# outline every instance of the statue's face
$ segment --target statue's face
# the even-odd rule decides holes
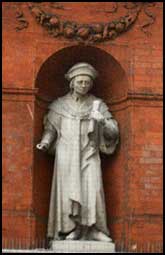
[[[88,92],[91,88],[93,84],[93,82],[92,78],[87,75],[79,75],[75,77],[73,82],[73,86],[74,92],[75,92],[79,94],[84,95],[88,93]]]

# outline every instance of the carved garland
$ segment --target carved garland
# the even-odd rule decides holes
[[[59,16],[55,14],[46,13],[41,7],[31,2],[28,6],[32,14],[38,23],[42,25],[48,32],[51,36],[55,37],[62,36],[69,39],[74,39],[80,42],[85,43],[90,43],[101,42],[107,40],[115,39],[119,35],[124,32],[127,31],[136,20],[138,16],[143,8],[145,13],[151,20],[142,25],[141,28],[143,32],[147,33],[146,27],[153,23],[155,19],[155,17],[152,13],[147,10],[148,7],[155,5],[155,3],[145,2],[134,2],[124,3],[124,7],[129,10],[128,14],[116,20],[106,23],[84,24],[79,24],[75,22],[69,21],[65,21],[61,20]],[[28,21],[27,24],[22,12],[21,15],[17,17],[22,24],[22,27],[18,28],[17,26],[17,30],[20,30],[28,26]],[[116,2],[116,4],[111,12],[116,12],[118,7]],[[53,8],[62,8],[55,5]]]

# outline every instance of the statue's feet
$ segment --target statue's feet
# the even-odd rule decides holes
[[[75,228],[77,229],[71,232],[71,233],[66,236],[65,240],[78,240],[80,237],[81,232],[80,228]]]
[[[89,228],[87,227],[83,227],[81,233],[80,240],[84,240],[82,241],[87,240],[89,240],[89,236],[88,238],[89,232]]]
[[[113,240],[111,238],[102,232],[97,230],[98,229],[92,229],[92,230],[89,235],[89,239],[91,240],[100,241],[106,242],[110,242]]]

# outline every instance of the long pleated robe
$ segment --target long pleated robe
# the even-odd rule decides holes
[[[114,120],[105,103],[101,100],[92,95],[85,96],[83,101],[77,108],[77,103],[69,92],[69,94],[54,101],[49,107],[49,111],[44,120],[45,131],[43,135],[42,142],[46,142],[49,143],[49,152],[55,156],[54,169],[52,183],[50,203],[48,223],[48,230],[47,235],[55,240],[59,238],[59,233],[68,233],[74,229],[76,225],[76,222],[83,225],[90,226],[95,225],[97,229],[108,235],[110,234],[107,228],[106,217],[105,203],[102,179],[101,165],[99,151],[108,154],[112,154],[114,151],[118,142],[118,126],[116,121]],[[90,115],[94,100],[99,100],[100,102],[99,111],[104,115],[107,120],[106,126],[90,119]]]

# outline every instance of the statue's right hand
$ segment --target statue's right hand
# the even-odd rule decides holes
[[[46,151],[48,147],[48,144],[44,143],[40,143],[36,145],[36,148],[40,150]]]

